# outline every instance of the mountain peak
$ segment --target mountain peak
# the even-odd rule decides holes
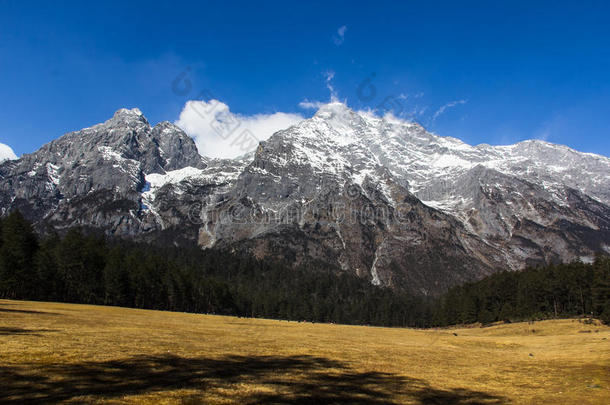
[[[129,115],[142,116],[143,114],[139,108],[135,108],[129,109],[125,108],[121,108],[115,112],[114,116],[127,115]]]
[[[148,125],[148,121],[144,116],[140,109],[136,108],[130,109],[125,108],[121,108],[115,112],[113,117],[108,121],[114,123],[124,123],[137,122],[144,123]]]
[[[118,236],[144,237],[185,234],[202,246],[250,250],[260,257],[290,257],[296,265],[319,261],[366,278],[377,284],[431,292],[489,273],[493,268],[516,269],[530,264],[590,259],[598,252],[609,252],[610,228],[610,159],[534,140],[507,146],[471,146],[457,139],[433,135],[417,124],[388,114],[350,109],[345,103],[334,101],[320,106],[315,116],[274,134],[261,145],[253,159],[211,161],[200,156],[195,143],[182,129],[166,121],[151,127],[139,109],[120,109],[107,122],[67,134],[14,163],[0,165],[0,214],[18,208],[41,227],[92,226]]]

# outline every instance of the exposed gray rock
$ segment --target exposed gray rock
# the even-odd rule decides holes
[[[164,173],[175,168],[190,166],[205,169],[206,161],[198,154],[193,140],[173,124],[161,123],[152,128],[139,110],[121,109],[109,120],[102,124],[67,134],[45,145],[35,153],[25,155],[19,160],[6,162],[0,165],[0,206],[3,212],[16,208],[40,225],[49,224],[60,228],[78,225],[98,227],[122,235],[134,235],[159,228],[158,224],[147,220],[140,213],[141,192],[145,185],[145,175],[151,173]]]
[[[201,158],[191,138],[168,121],[151,127],[139,110],[120,110],[107,122],[65,135],[21,159],[0,164],[0,208],[3,213],[18,208],[41,229],[50,226],[58,230],[77,225],[96,228],[120,236],[196,242],[204,248],[219,247],[248,251],[257,256],[283,258],[297,265],[324,265],[370,279],[372,283],[434,295],[456,284],[481,277],[499,269],[519,269],[526,265],[578,259],[590,260],[596,252],[610,252],[610,159],[539,141],[529,141],[507,146],[470,146],[456,139],[436,136],[415,123],[353,111],[339,102],[321,107],[314,117],[275,134],[252,153],[234,161]]]
[[[580,153],[565,147],[536,141],[503,147],[480,146],[472,147],[454,138],[443,138],[427,132],[417,124],[355,112],[339,102],[323,106],[314,117],[276,134],[260,145],[252,163],[246,167],[230,190],[216,197],[222,202],[210,206],[199,240],[205,246],[245,246],[259,256],[285,256],[298,263],[314,260],[334,264],[337,268],[368,277],[375,283],[403,287],[426,293],[436,292],[456,283],[483,276],[494,269],[518,269],[524,266],[560,261],[591,260],[596,252],[609,251],[610,237],[610,210],[605,196],[610,188],[610,160],[601,156]],[[351,212],[338,219],[331,214],[346,207]],[[399,211],[408,211],[407,220],[395,220]]]

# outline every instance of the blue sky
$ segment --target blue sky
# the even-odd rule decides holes
[[[31,152],[63,133],[107,120],[120,107],[139,107],[152,123],[178,120],[187,100],[196,99],[204,89],[243,117],[280,112],[308,116],[314,112],[298,106],[304,101],[328,101],[330,84],[338,96],[354,108],[377,108],[388,96],[400,101],[401,114],[420,122],[437,134],[457,137],[469,143],[506,144],[533,137],[568,145],[578,150],[610,155],[610,7],[604,2],[486,2],[455,1],[417,2],[267,2],[257,5],[250,2],[177,3],[173,2],[38,2],[0,1],[0,143],[9,144],[18,155]],[[190,86],[184,87],[184,81],[173,82],[178,78],[188,79]]]

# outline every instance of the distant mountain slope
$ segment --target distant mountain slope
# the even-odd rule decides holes
[[[200,157],[193,141],[177,127],[166,122],[151,127],[139,110],[120,110],[104,124],[67,134],[30,155],[0,164],[0,208],[3,213],[18,208],[41,229],[48,225],[59,229],[77,225],[100,228],[108,233],[134,237],[158,238],[163,234],[173,242],[192,240],[204,247],[224,246],[258,255],[282,258],[297,263],[317,262],[370,279],[374,283],[433,295],[463,281],[476,279],[502,268],[517,269],[529,264],[591,259],[596,252],[610,252],[610,159],[543,142],[528,141],[509,146],[470,146],[456,139],[436,136],[415,123],[353,111],[339,102],[323,106],[312,118],[277,133],[242,160],[214,160]]]

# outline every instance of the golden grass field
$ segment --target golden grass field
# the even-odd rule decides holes
[[[0,300],[0,403],[200,403],[365,404],[504,404],[610,404],[610,327],[586,324],[574,320],[559,320],[480,327],[431,330],[422,330],[318,324],[128,309],[112,307]]]

